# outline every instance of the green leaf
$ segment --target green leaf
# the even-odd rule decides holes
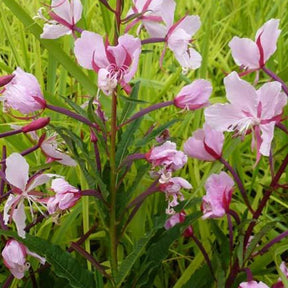
[[[121,139],[118,145],[116,153],[116,163],[117,167],[120,165],[124,157],[127,155],[128,149],[128,148],[132,142],[133,144],[134,138],[134,134],[138,129],[142,120],[142,117],[141,117],[130,123],[128,127],[125,131],[121,136]]]
[[[13,238],[27,246],[31,251],[36,253],[45,258],[47,262],[53,266],[55,274],[60,277],[67,279],[72,287],[79,288],[89,288],[94,287],[94,281],[93,274],[87,270],[83,268],[76,259],[71,256],[68,252],[62,250],[60,247],[40,238],[27,234],[25,239],[19,237],[16,232],[0,230],[0,234]]]
[[[62,64],[69,73],[91,94],[94,95],[97,93],[97,88],[95,84],[85,75],[79,65],[74,62],[63,50],[56,41],[52,40],[42,39],[40,37],[41,32],[42,34],[42,29],[26,12],[15,0],[1,0],[22,23],[26,29],[30,30],[31,32],[40,42],[55,58],[58,62]]]

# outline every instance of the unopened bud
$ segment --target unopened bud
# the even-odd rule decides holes
[[[38,130],[43,128],[47,125],[49,124],[50,120],[49,116],[44,118],[40,118],[36,120],[33,121],[27,125],[23,127],[22,128],[22,132],[26,133],[29,132]]]

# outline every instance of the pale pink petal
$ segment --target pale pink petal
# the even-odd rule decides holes
[[[204,139],[205,135],[203,129],[199,129],[193,133],[192,137],[189,137],[187,141],[184,144],[184,153],[188,155],[189,157],[198,159],[206,161],[214,161],[215,159],[214,157],[209,154],[206,150],[204,146]]]
[[[53,12],[69,23],[72,24],[72,16],[71,5],[69,1],[70,0],[52,0],[52,2],[51,4]]]
[[[269,288],[269,286],[268,286],[264,283],[260,281],[261,282],[257,282],[252,280],[253,281],[245,282],[240,283],[238,288]]]
[[[174,16],[176,4],[174,0],[162,0],[159,8],[159,12],[157,11],[162,18],[165,23],[165,24],[167,27],[171,27],[173,24],[174,20]]]
[[[233,37],[229,44],[228,44],[231,49],[233,59],[237,65],[246,67],[250,69],[255,69],[259,68],[259,64],[260,56],[259,50],[255,42],[250,39],[246,38]]]
[[[108,59],[107,61],[105,49],[102,37],[98,34],[91,32],[87,31],[83,31],[80,38],[78,38],[75,42],[74,52],[78,62],[82,67],[89,69],[93,69],[92,64],[94,54],[94,60],[97,66],[101,68],[106,68],[109,64]]]
[[[233,105],[229,104],[215,104],[205,109],[204,113],[205,115],[205,122],[211,127],[221,132],[228,131],[232,132],[236,126],[240,123],[245,121],[245,116],[238,108]],[[249,117],[246,118],[247,122],[249,121]]]
[[[191,110],[198,109],[205,106],[209,103],[208,100],[212,92],[212,86],[210,82],[206,80],[202,79],[197,79],[199,80],[194,80],[191,84],[184,86],[174,99],[174,104],[179,108]]]
[[[32,179],[27,186],[27,191],[31,191],[37,187],[38,186],[42,185],[46,183],[53,177],[59,176],[55,174],[40,174],[33,178]]]
[[[26,247],[26,251],[27,255],[29,255],[39,260],[39,262],[43,265],[45,264],[46,260],[44,257],[42,257],[36,253],[32,252],[27,248]]]
[[[268,156],[270,155],[271,143],[273,139],[274,135],[274,132],[275,122],[270,122],[270,123],[263,125],[259,125],[261,132],[262,132],[261,135],[262,142],[260,148],[260,153],[264,156]]]
[[[51,188],[57,193],[75,192],[79,192],[79,190],[73,186],[68,183],[68,182],[61,178],[56,178],[58,179],[54,179],[51,184]]]
[[[214,151],[215,151],[217,155],[221,155],[224,142],[224,135],[223,133],[211,128],[210,126],[205,123],[204,125],[205,139],[205,144]]]
[[[184,216],[179,213],[177,213],[173,215],[166,221],[164,226],[166,230],[170,229],[175,226],[175,225],[179,223],[184,222],[185,218],[185,213]]]
[[[166,34],[167,34],[168,30],[166,26],[160,23],[144,20],[143,19],[143,24],[145,27],[148,33],[151,38],[165,38]]]
[[[281,30],[278,29],[279,25],[279,19],[271,19],[265,23],[261,28],[259,28],[256,34],[255,41],[255,43],[260,35],[260,39],[262,47],[264,51],[264,61],[265,63],[276,50],[277,48],[276,44],[281,31]]]
[[[183,29],[179,29],[177,28],[168,38],[167,42],[169,49],[171,49],[175,54],[180,55],[184,54],[187,49],[190,39],[191,41],[191,36]]]
[[[66,193],[61,196],[61,201],[59,201],[59,207],[62,211],[63,210],[73,207],[78,199],[79,199],[80,195],[72,193]]]
[[[261,103],[261,118],[264,119],[269,119],[282,113],[283,107],[286,105],[287,101],[287,96],[280,92],[282,88],[280,82],[271,82],[265,84],[259,89],[257,91],[258,96]]]
[[[186,189],[192,189],[192,186],[188,181],[181,177],[174,177],[169,180],[174,184],[179,185],[183,188]]]
[[[3,218],[5,225],[7,225],[9,221],[10,218],[9,211],[11,207],[19,198],[19,196],[15,196],[11,194],[10,194],[8,198],[5,203],[4,208],[3,214]]]
[[[183,21],[181,21],[175,30],[182,29],[192,37],[199,29],[201,25],[200,17],[197,15],[190,15],[184,17]]]
[[[29,176],[29,166],[25,158],[18,153],[12,153],[6,160],[6,169],[5,173],[7,181],[12,185],[18,188],[23,191],[25,190],[26,186]]]
[[[183,54],[177,55],[179,54],[174,53],[174,55],[177,60],[181,66],[185,69],[196,69],[200,67],[201,66],[202,58],[200,54],[194,49],[193,48],[189,48],[188,51],[187,51]]]
[[[50,24],[46,23],[43,28],[43,32],[40,36],[40,38],[45,39],[56,39],[62,36],[66,35],[71,34],[71,30],[67,27],[63,25],[59,24]]]
[[[25,238],[25,237],[26,231],[25,233],[24,229],[26,226],[25,221],[26,223],[26,215],[25,213],[23,201],[22,202],[21,200],[16,209],[14,209],[12,216],[12,218],[16,225],[18,235],[23,238]]]
[[[253,116],[257,116],[258,115],[253,115],[257,109],[258,103],[258,97],[255,89],[252,85],[245,81],[240,78],[238,74],[234,71],[224,78],[224,83],[226,91],[226,96],[230,103],[237,107],[238,107],[239,110],[244,110],[242,111],[250,112]]]
[[[74,23],[77,23],[81,18],[83,8],[80,0],[70,0],[74,2],[73,5],[74,5],[73,9],[74,7],[73,15],[74,13]]]

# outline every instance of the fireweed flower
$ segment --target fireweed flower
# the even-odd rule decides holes
[[[65,35],[73,33],[77,29],[75,25],[81,19],[82,9],[82,5],[80,0],[52,0],[51,6],[51,10],[49,13],[50,17],[54,20],[49,20],[45,18],[42,14],[41,9],[39,10],[37,18],[44,19],[47,23],[44,25],[43,32],[40,36],[41,38],[50,39],[55,39]]]
[[[202,79],[194,80],[191,84],[184,86],[174,99],[174,105],[179,108],[189,110],[194,110],[199,109],[208,105],[209,103],[208,101],[210,96],[212,92],[212,86],[210,82],[206,80]]]
[[[45,264],[46,260],[42,257],[35,253],[30,251],[27,247],[17,241],[13,239],[9,239],[11,240],[8,240],[3,250],[2,251],[2,255],[4,262],[4,264],[10,271],[15,278],[20,279],[24,277],[24,273],[30,268],[30,263],[26,261],[27,255],[29,255],[39,260],[41,264]]]
[[[13,109],[18,111],[23,114],[28,114],[45,108],[45,101],[39,85],[38,81],[34,75],[25,72],[18,67],[13,73],[14,77],[8,84],[4,86],[4,90],[2,90],[2,100],[4,104],[4,109],[6,110]]]
[[[157,174],[161,176],[160,182],[164,183],[168,181],[171,177],[171,172],[181,169],[185,165],[187,161],[187,156],[183,152],[176,149],[176,143],[170,141],[166,141],[165,143],[159,146],[152,148],[145,156],[147,161],[151,163],[153,169],[160,168]]]
[[[256,32],[255,42],[250,39],[246,38],[233,37],[229,44],[235,63],[240,66],[247,69],[258,69],[264,66],[267,61],[273,54],[276,50],[276,46],[277,40],[280,34],[281,30],[278,29],[279,23],[279,19],[271,19],[262,26],[262,27],[258,29],[257,34]]]
[[[166,196],[166,200],[168,201],[168,207],[166,210],[166,214],[171,215],[171,214],[175,214],[173,207],[177,206],[179,204],[178,200],[183,201],[184,197],[180,190],[183,188],[184,189],[192,189],[192,185],[187,181],[181,177],[172,177],[165,183],[160,183],[159,188],[162,192],[164,192]]]
[[[230,176],[226,172],[222,172],[219,174],[212,174],[207,180],[205,185],[206,193],[202,200],[201,210],[203,211],[202,219],[213,218],[220,218],[224,216],[228,212],[230,203],[231,202],[234,182]]]
[[[186,217],[186,213],[183,211],[179,212],[181,213],[176,213],[170,217],[169,218],[165,223],[164,228],[167,230],[171,229],[173,227],[179,223],[183,223],[184,222]],[[183,234],[184,237],[190,237],[192,234],[193,236],[193,230],[191,225],[187,227]]]
[[[195,49],[191,47],[192,37],[199,29],[201,25],[200,16],[190,15],[184,17],[177,22],[169,28],[166,37],[166,42],[169,49],[173,51],[175,57],[179,63],[182,67],[184,74],[190,69],[198,69],[201,65],[202,57]]]
[[[281,84],[278,82],[272,82],[264,84],[261,88],[257,90],[247,82],[243,80],[241,80],[236,72],[231,72],[224,80],[227,98],[230,102],[230,104],[215,104],[209,107],[205,111],[205,117],[207,124],[218,131],[222,131],[235,132],[239,135],[245,136],[252,128],[253,138],[253,145],[255,137],[257,148],[257,162],[260,158],[260,155],[269,156],[270,149],[273,138],[275,124],[281,121],[281,115],[288,98],[281,91]]]
[[[269,286],[268,286],[264,283],[260,281],[260,282],[255,281],[251,280],[253,281],[245,282],[240,283],[238,288],[269,288]]]
[[[191,137],[184,143],[184,153],[190,157],[206,161],[215,161],[221,157],[224,140],[224,133],[220,132],[213,129],[205,123],[203,129],[199,129],[195,131]]]
[[[71,185],[66,181],[63,179],[60,178],[52,180],[51,189],[56,193],[55,196],[49,198],[48,203],[47,201],[47,206],[49,214],[53,214],[70,208],[73,207],[81,196],[81,194],[79,190],[73,186]]]
[[[133,5],[130,9],[127,14],[126,18],[132,17],[133,14],[138,15],[138,17],[132,20],[126,27],[125,32],[127,32],[134,26],[141,21],[151,38],[152,37],[158,37],[163,36],[163,31],[165,31],[164,23],[169,27],[171,27],[173,23],[174,17],[175,7],[176,5],[174,0],[133,0]]]
[[[139,57],[141,52],[141,41],[139,39],[127,34],[119,37],[117,46],[110,46],[106,40],[105,45],[102,36],[93,32],[85,31],[81,34],[81,37],[75,41],[75,46],[74,51],[79,64],[83,67],[89,69],[94,69],[98,74],[98,86],[106,95],[110,95],[119,83],[129,94],[130,89],[131,89],[128,83],[133,77],[137,70]]]
[[[33,202],[42,214],[44,214],[38,204],[43,205],[41,199],[43,196],[42,192],[35,191],[35,188],[40,185],[44,184],[49,181],[51,177],[59,175],[51,174],[39,174],[29,179],[29,166],[24,157],[17,153],[12,153],[6,160],[6,168],[5,173],[6,179],[10,185],[12,189],[12,194],[10,194],[5,204],[3,216],[5,225],[7,224],[11,216],[16,225],[18,235],[23,238],[25,238],[25,232],[24,230],[25,226],[26,216],[24,208],[24,201],[26,198],[29,203],[31,213],[33,216],[32,204]],[[8,214],[11,209],[10,215]]]

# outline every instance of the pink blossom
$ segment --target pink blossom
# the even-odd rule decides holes
[[[167,231],[179,223],[183,223],[184,222],[186,217],[186,213],[183,211],[179,212],[181,213],[177,213],[173,215],[166,221],[164,226]],[[185,229],[185,230],[183,234],[184,237],[191,237],[193,234],[193,230],[191,225]]]
[[[127,32],[134,26],[139,22],[142,21],[142,23],[146,29],[150,37],[165,37],[162,32],[166,30],[165,29],[164,22],[169,28],[173,24],[175,8],[176,5],[174,0],[133,0],[133,5],[131,9],[127,12],[127,17],[131,17],[133,15],[138,15],[138,17],[132,20],[127,26],[125,32]]]
[[[210,82],[206,80],[202,79],[199,79],[194,81],[190,84],[183,87],[174,100],[174,105],[179,108],[184,109],[191,110],[195,110],[206,106],[210,103],[208,101],[210,96],[212,92],[212,86]]]
[[[205,184],[206,194],[202,200],[202,204],[201,208],[203,212],[202,219],[213,218],[218,218],[222,217],[226,214],[229,209],[230,201],[231,203],[233,189],[231,188],[234,186],[234,182],[230,176],[226,172],[222,172],[219,174],[214,174],[210,175]]]
[[[229,44],[232,51],[232,55],[236,64],[245,68],[250,69],[258,69],[264,66],[267,61],[273,54],[276,50],[276,46],[277,40],[280,34],[281,30],[278,29],[279,23],[279,19],[269,19],[262,27],[258,29],[257,34],[256,32],[255,42],[250,39],[246,38],[233,37]]]
[[[55,134],[47,138],[42,141],[40,141],[40,147],[42,151],[46,156],[48,158],[48,162],[56,161],[63,165],[76,167],[77,163],[70,156],[65,153],[61,152],[58,147],[58,143],[56,139],[57,135]]]
[[[169,179],[166,183],[162,183],[159,185],[159,189],[164,192],[165,192],[166,196],[166,200],[168,201],[168,207],[166,210],[166,214],[170,215],[175,213],[175,212],[173,208],[179,204],[178,200],[182,201],[184,200],[184,196],[183,195],[180,191],[182,188],[187,189],[192,189],[192,185],[187,181],[181,177],[174,177]]]
[[[35,253],[30,251],[27,247],[17,241],[13,239],[9,239],[11,240],[8,240],[3,250],[2,251],[2,255],[4,262],[5,265],[10,271],[15,278],[20,279],[24,277],[24,273],[30,268],[30,263],[26,261],[26,260],[27,255],[33,256],[33,257],[38,259],[39,260],[41,264],[45,264],[46,260],[42,257]]]
[[[40,36],[42,38],[51,39],[55,39],[65,35],[70,34],[76,30],[75,24],[81,19],[82,9],[82,5],[80,0],[52,0],[51,6],[51,10],[49,13],[50,17],[54,20],[48,20],[43,17],[40,9],[38,18],[42,18],[48,22],[44,25],[43,32]]]
[[[146,152],[146,160],[152,163],[153,167],[161,166],[167,171],[173,171],[181,169],[186,163],[187,161],[187,156],[181,151],[176,150],[176,143],[170,141],[166,141],[165,143],[160,146],[155,147],[151,149],[147,154]]]
[[[55,196],[49,198],[47,205],[49,214],[53,214],[60,210],[65,210],[70,208],[73,207],[81,196],[81,194],[79,190],[73,186],[71,185],[66,181],[63,179],[60,178],[52,180],[52,184],[51,186],[52,190],[56,193]]]
[[[238,288],[269,288],[269,286],[268,286],[264,283],[260,281],[260,282],[255,281],[251,280],[253,281],[245,282],[240,283]]]
[[[4,106],[7,111],[11,108],[20,112],[24,114],[28,114],[45,108],[45,101],[39,84],[37,80],[34,75],[25,72],[18,67],[13,73],[14,77],[8,84],[4,86],[4,91],[2,92],[3,98],[2,96],[2,101],[4,101]]]
[[[43,213],[38,205],[43,205],[41,199],[43,195],[39,192],[35,191],[35,188],[40,185],[44,184],[49,181],[51,177],[59,175],[51,174],[39,174],[29,179],[29,166],[24,157],[17,153],[12,153],[6,160],[6,168],[5,173],[6,179],[10,185],[12,189],[12,194],[10,194],[5,204],[3,216],[5,225],[7,224],[11,216],[16,225],[17,230],[19,237],[25,238],[25,232],[24,230],[25,226],[26,216],[24,208],[24,200],[27,199],[30,205],[34,203],[37,208]],[[32,207],[30,206],[31,215],[33,212]],[[10,215],[8,214],[11,208],[11,215]]]
[[[192,137],[188,138],[188,139],[184,144],[184,153],[190,157],[206,161],[214,161],[220,158],[222,154],[222,150],[224,141],[224,133],[220,132],[213,129],[205,123],[203,129],[199,129],[193,133]]]
[[[176,23],[169,28],[166,36],[167,45],[173,52],[177,60],[182,67],[183,71],[185,72],[189,69],[198,69],[201,65],[202,57],[195,49],[191,47],[192,36],[197,32],[200,27],[201,23],[199,16],[190,15],[182,18]]]
[[[274,128],[275,124],[281,121],[281,115],[286,104],[287,100],[285,95],[281,91],[281,84],[278,82],[272,82],[264,84],[261,88],[257,90],[247,82],[239,78],[238,74],[235,72],[231,72],[224,80],[226,91],[226,96],[230,103],[228,104],[215,104],[209,107],[205,111],[205,116],[207,124],[218,131],[222,131],[235,132],[239,135],[245,135],[252,130],[253,135],[256,139],[257,149],[257,160],[259,160],[261,154],[265,156],[269,156],[272,141],[274,134]]]
[[[84,31],[81,35],[81,37],[75,41],[75,47],[74,51],[79,64],[83,67],[89,69],[94,69],[98,74],[98,86],[106,95],[110,95],[119,83],[126,91],[129,91],[130,87],[128,83],[133,77],[137,70],[138,62],[141,51],[141,41],[139,39],[127,34],[119,37],[117,46],[112,46],[108,45],[107,40],[104,45],[102,37],[98,34],[88,31]]]

